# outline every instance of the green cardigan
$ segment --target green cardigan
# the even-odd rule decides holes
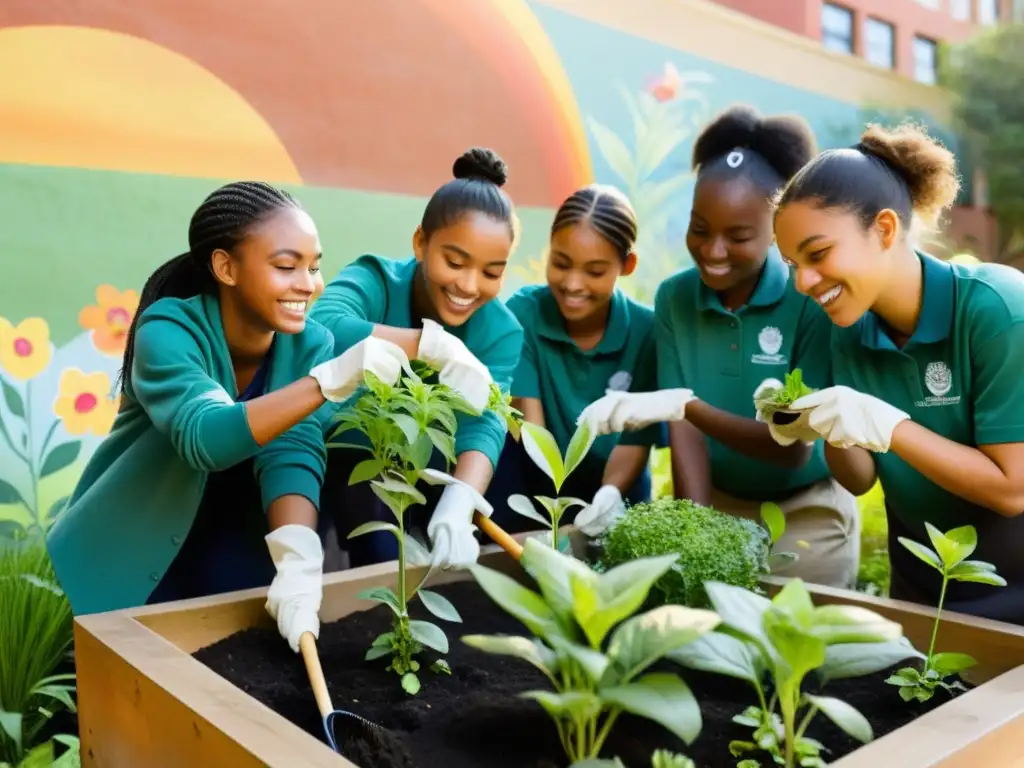
[[[131,377],[111,432],[91,457],[65,509],[48,533],[48,546],[56,573],[76,615],[143,605],[169,567],[194,522],[209,473],[228,468],[253,456],[264,507],[283,495],[300,494],[318,506],[326,461],[321,410],[261,448],[250,432],[243,403],[235,403],[238,392],[222,326],[218,298],[203,295],[183,300],[170,298],[159,299],[139,316]],[[309,319],[303,332],[295,335],[278,334],[274,345],[268,392],[279,389],[307,375],[314,365],[332,357],[333,339],[329,331]]]

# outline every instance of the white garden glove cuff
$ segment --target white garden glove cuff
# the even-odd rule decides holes
[[[295,653],[299,652],[299,638],[307,631],[318,637],[320,625],[318,613],[321,605],[324,555],[320,539],[316,531],[306,526],[295,524],[278,527],[265,537],[277,573],[268,591],[266,609],[270,615],[276,619],[279,632]]]
[[[466,346],[460,339],[448,332],[439,324],[433,320],[425,319],[417,352],[417,357],[439,371],[438,378],[439,382],[459,392],[472,408],[481,413],[490,399],[490,387],[494,380],[489,370]]]
[[[357,390],[364,380],[364,372],[368,370],[388,385],[394,385],[400,378],[403,368],[411,371],[410,363],[403,349],[391,342],[370,335],[336,358],[319,364],[311,370],[310,374],[319,384],[322,393],[327,400],[334,402],[342,402]]]
[[[793,405],[794,410],[809,410],[808,425],[832,445],[840,448],[861,447],[874,452],[885,452],[889,450],[894,430],[899,423],[910,418],[908,414],[875,397],[864,394],[845,386],[834,386],[811,394],[797,400]]]
[[[456,480],[447,486],[441,496],[428,524],[427,532],[432,544],[432,562],[434,566],[445,568],[463,568],[475,563],[479,556],[480,546],[474,535],[476,529],[472,522],[473,512],[479,510],[488,517],[494,509],[479,493],[465,483]]]
[[[586,422],[593,433],[597,436],[605,434],[641,429],[654,423],[684,420],[687,404],[696,398],[691,389],[680,388],[638,393],[610,391],[603,397],[587,406],[576,420],[578,425]]]
[[[597,537],[604,533],[615,521],[625,514],[625,506],[619,489],[613,485],[604,485],[596,493],[591,503],[578,513],[575,519],[574,525],[586,535],[592,537]]]

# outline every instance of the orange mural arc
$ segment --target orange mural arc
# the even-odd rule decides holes
[[[89,27],[135,36],[187,57],[240,95],[271,127],[306,184],[425,195],[450,176],[452,161],[470,145],[490,146],[503,155],[510,167],[509,191],[520,205],[555,206],[573,189],[593,180],[588,145],[576,103],[556,53],[525,0],[375,0],[371,3],[338,3],[334,0],[296,0],[287,6],[231,0],[147,0],[143,3],[99,0],[85,4],[38,3],[34,0],[6,0],[0,6],[0,27],[51,25]]]

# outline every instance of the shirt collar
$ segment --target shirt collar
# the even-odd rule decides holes
[[[629,330],[629,315],[626,296],[616,287],[611,297],[607,324],[602,338],[593,349],[585,352],[599,354],[619,352],[625,345]],[[541,296],[538,329],[538,334],[550,340],[575,345],[574,341],[566,330],[564,318],[550,289],[545,289]]]
[[[777,303],[783,298],[790,275],[789,269],[773,247],[769,252],[754,291],[745,306],[752,307],[768,307]],[[698,309],[703,310],[710,310],[726,313],[727,311],[722,305],[717,293],[709,288],[701,281],[698,287]]]
[[[945,340],[949,335],[953,322],[955,281],[952,266],[928,254],[916,252],[922,266],[922,303],[916,329],[903,349],[915,344],[931,344]],[[861,344],[870,348],[896,350],[896,346],[885,331],[882,321],[871,311],[858,321],[861,325]]]

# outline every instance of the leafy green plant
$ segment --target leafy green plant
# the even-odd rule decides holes
[[[807,694],[800,690],[806,676],[814,671],[822,681],[873,674],[917,652],[902,639],[902,627],[863,607],[835,605],[814,606],[802,580],[792,579],[772,600],[741,588],[713,581],[705,585],[722,627],[668,653],[668,657],[684,667],[731,676],[751,683],[759,702],[733,718],[736,723],[754,728],[752,741],[732,741],[730,751],[736,757],[759,750],[768,753],[778,765],[814,768],[825,765],[821,757],[825,746],[805,734],[814,716],[820,711],[851,736],[866,743],[874,737],[870,724],[857,710],[837,698]],[[765,695],[765,680],[770,678],[772,693],[770,700]],[[741,761],[742,768],[753,768],[756,760]]]
[[[52,716],[62,709],[76,712],[74,674],[58,672],[63,662],[68,659],[72,643],[72,613],[69,602],[57,583],[42,536],[37,534],[21,542],[0,544],[0,763],[20,764],[33,752],[46,747],[37,743],[40,733]]]
[[[538,702],[552,718],[565,751],[571,762],[596,758],[621,711],[654,720],[687,743],[692,743],[701,730],[700,708],[681,677],[671,672],[645,672],[659,658],[712,630],[720,620],[713,612],[674,605],[662,606],[633,617],[645,600],[652,585],[675,562],[675,555],[639,559],[598,574],[576,559],[533,539],[527,539],[521,562],[540,588],[539,594],[510,577],[477,564],[470,569],[478,584],[500,607],[525,625],[535,637],[467,635],[462,642],[486,652],[518,657],[536,666],[550,681],[554,691],[536,690],[521,695]]]
[[[723,513],[711,507],[699,505],[690,500],[660,499],[628,506],[626,514],[605,531],[601,569],[628,563],[637,558],[673,554],[678,558],[652,588],[652,600],[662,603],[679,604],[700,608],[711,607],[704,585],[705,581],[717,581],[752,590],[759,589],[759,578],[768,570],[769,534],[757,522]]]
[[[349,485],[369,481],[373,491],[393,513],[396,522],[372,521],[357,527],[349,534],[348,539],[383,530],[395,536],[398,543],[398,588],[376,587],[360,592],[360,598],[385,604],[394,612],[392,629],[376,638],[364,658],[368,661],[391,656],[387,669],[399,674],[404,691],[415,696],[421,688],[416,657],[425,646],[443,655],[449,649],[448,639],[442,629],[431,622],[410,619],[408,605],[417,595],[424,607],[440,620],[462,622],[456,608],[442,595],[422,588],[434,571],[429,567],[418,582],[412,583],[407,574],[407,560],[422,564],[431,561],[426,548],[405,530],[405,511],[414,504],[426,504],[426,498],[416,485],[421,479],[435,485],[457,482],[447,474],[427,467],[437,449],[449,468],[455,461],[456,413],[476,413],[457,392],[441,384],[426,382],[436,372],[416,360],[395,386],[388,385],[368,371],[365,376],[367,391],[335,419],[337,425],[328,439],[328,447],[341,446],[368,451],[372,456],[358,463],[350,474]],[[363,438],[359,442],[337,443],[337,436],[354,431]],[[430,668],[438,673],[451,673],[446,661],[438,658]]]
[[[534,423],[523,422],[521,438],[525,450],[533,462],[553,481],[556,497],[540,496],[535,497],[548,514],[546,518],[538,512],[529,498],[521,494],[514,494],[508,498],[509,507],[521,515],[551,528],[552,549],[559,549],[559,527],[561,519],[565,512],[575,506],[586,506],[587,502],[578,498],[557,496],[568,477],[580,464],[592,445],[595,437],[586,423],[581,423],[568,444],[564,458],[554,437],[547,429]]]
[[[944,534],[926,521],[925,526],[935,551],[906,537],[898,537],[899,542],[918,558],[942,574],[942,584],[928,652],[922,670],[911,667],[900,669],[885,682],[898,686],[901,698],[908,702],[915,699],[920,702],[929,701],[939,686],[950,692],[967,689],[958,681],[950,683],[945,680],[977,664],[976,660],[967,654],[955,652],[934,653],[946,590],[950,580],[980,583],[995,586],[1005,586],[1007,582],[995,572],[995,567],[988,562],[966,559],[975,551],[977,544],[976,528],[968,525],[951,529]]]
[[[815,390],[807,386],[803,381],[801,369],[797,368],[787,374],[782,387],[766,388],[759,394],[756,400],[756,406],[763,416],[767,418],[780,411],[785,411],[795,402],[801,398],[814,392]]]

